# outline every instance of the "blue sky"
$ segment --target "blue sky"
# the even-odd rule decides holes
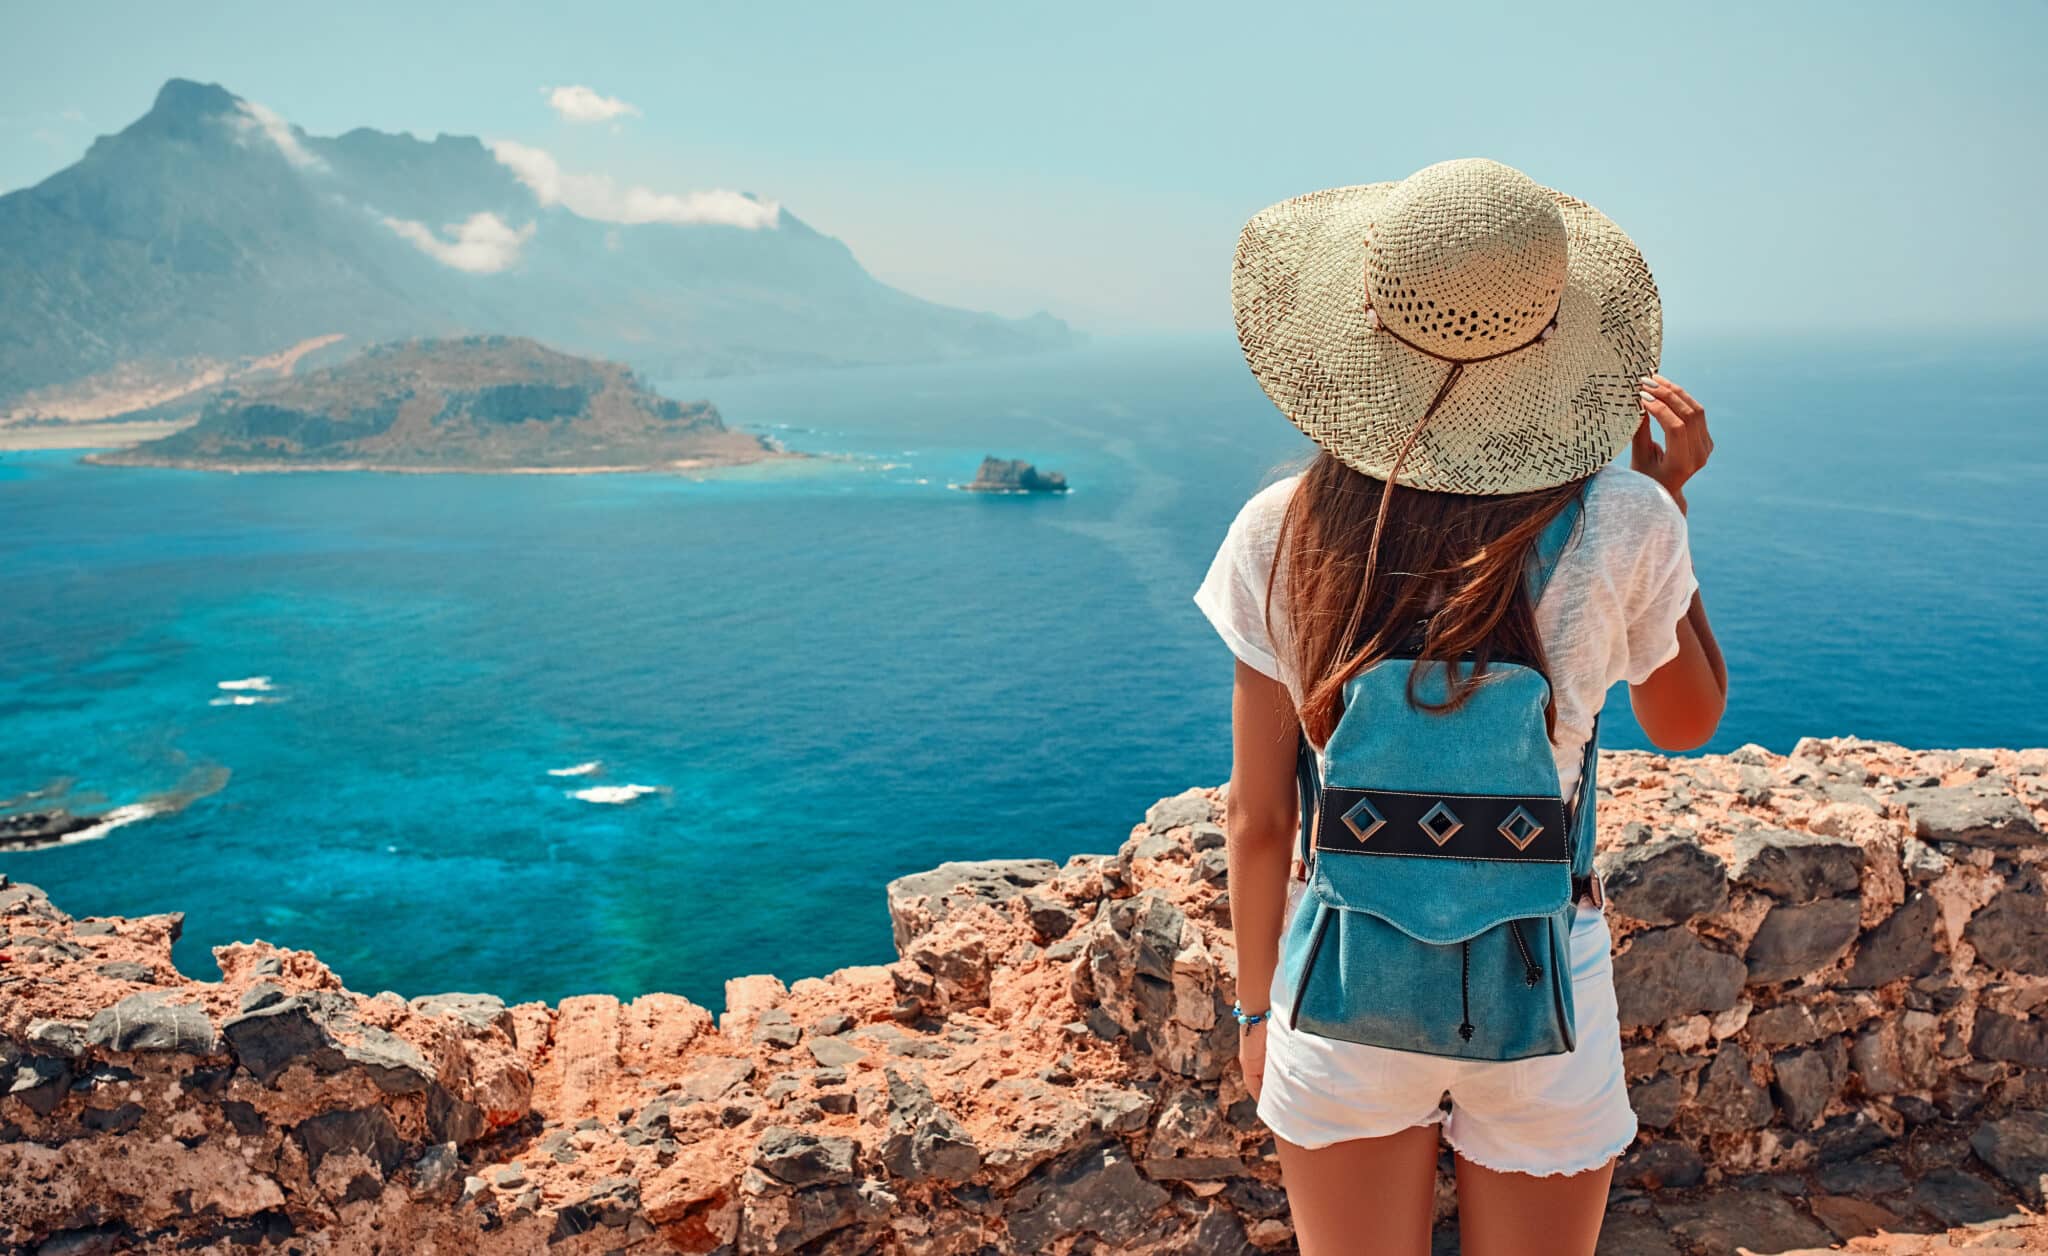
[[[35,183],[141,113],[168,76],[216,81],[319,135],[359,126],[507,139],[547,149],[565,168],[676,194],[724,187],[755,192],[846,241],[878,276],[925,296],[1011,314],[1044,308],[1098,332],[1226,330],[1228,257],[1241,222],[1266,203],[1323,186],[1392,179],[1447,156],[1491,155],[1602,207],[1637,238],[1659,277],[1672,331],[2039,330],[2048,320],[2048,251],[2041,228],[2048,126],[2048,4],[1181,5],[505,4],[52,4],[5,0],[0,66],[0,190]],[[573,125],[549,107],[543,88],[581,84],[639,110],[614,121]]]

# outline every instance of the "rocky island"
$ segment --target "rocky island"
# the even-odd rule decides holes
[[[1006,494],[1043,493],[1066,493],[1069,489],[1066,478],[1058,472],[1041,472],[1032,464],[1026,461],[1001,459],[991,456],[984,459],[973,482],[952,486],[967,492]]]
[[[483,336],[457,339],[407,341],[377,346],[342,364],[256,386],[223,391],[208,404],[194,425],[156,440],[88,457],[97,464],[218,470],[352,470],[528,473],[703,469],[789,456],[765,438],[729,429],[709,401],[678,402],[657,395],[623,365],[563,354],[521,337]]]
[[[170,963],[182,917],[74,918],[32,886],[0,884],[0,1249],[44,1253],[242,1249],[331,1253],[833,1253],[1255,1256],[1296,1250],[1276,1160],[1237,1065],[1222,790],[1196,788],[1156,803],[1115,853],[949,863],[888,885],[897,960],[792,982],[757,975],[729,981],[722,1016],[668,993],[509,1005],[487,994],[358,995],[313,955],[256,942],[217,947],[218,980],[192,980]],[[2048,750],[1914,751],[1882,742],[1806,738],[1785,756],[1755,747],[1689,759],[1626,751],[1602,756],[1600,866],[1608,891],[1628,1085],[1641,1132],[1618,1166],[1601,1252],[1629,1256],[2048,1250]]]

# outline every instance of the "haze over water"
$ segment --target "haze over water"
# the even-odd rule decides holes
[[[512,1000],[669,989],[717,1006],[726,977],[769,969],[788,979],[891,956],[882,882],[945,860],[1112,850],[1151,800],[1227,773],[1229,657],[1188,599],[1237,505],[1303,444],[1258,393],[1228,340],[1137,342],[972,364],[666,383],[671,397],[711,396],[731,422],[855,461],[725,478],[232,475],[85,467],[70,452],[0,456],[0,799],[69,779],[78,801],[114,805],[227,782],[186,808],[62,848],[0,855],[0,872],[40,884],[76,915],[185,911],[184,970],[211,973],[210,946],[255,937],[315,951],[357,990],[493,990]],[[2048,684],[2035,664],[2048,571],[2048,367],[2038,344],[1983,350],[1729,343],[1674,345],[1666,367],[1711,407],[1719,449],[1691,495],[1696,562],[1734,675],[1730,714],[1712,748],[1850,733],[1930,746],[2042,743]],[[1030,458],[1076,484],[1067,499],[981,498],[945,491],[986,454]],[[1602,730],[1606,746],[1643,745],[1617,694]]]

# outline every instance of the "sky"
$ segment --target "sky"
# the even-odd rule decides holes
[[[217,82],[317,135],[354,127],[472,135],[546,150],[564,169],[659,195],[750,191],[845,241],[878,277],[924,297],[1013,315],[1045,309],[1095,333],[1227,332],[1229,261],[1238,228],[1263,205],[1322,187],[1393,179],[1450,156],[1492,156],[1602,208],[1638,241],[1660,283],[1671,332],[2037,332],[2048,325],[2048,245],[2039,226],[2048,193],[2047,3],[1401,4],[707,4],[188,4],[0,2],[0,191],[33,185],[145,111],[167,77]]]

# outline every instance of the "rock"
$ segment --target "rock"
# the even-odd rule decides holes
[[[1597,1256],[1684,1256],[1662,1223],[1648,1216],[1610,1212],[1602,1226],[1596,1251]]]
[[[1723,910],[1728,902],[1727,871],[1722,861],[1693,842],[1680,839],[1666,839],[1604,852],[1595,861],[1608,902],[1622,915],[1650,924],[1679,924]]]
[[[601,1180],[591,1192],[577,1201],[563,1205],[557,1212],[556,1223],[549,1240],[553,1244],[600,1228],[625,1229],[641,1214],[640,1182],[630,1177],[609,1177]]]
[[[1940,1025],[1936,1017],[1926,1012],[1907,1010],[1895,1016],[1882,1019],[1857,1037],[1849,1052],[1850,1066],[1866,1094],[1885,1095],[1932,1088],[1942,1077],[1939,1053]]]
[[[1662,1074],[1628,1088],[1630,1103],[1642,1125],[1654,1129],[1668,1129],[1677,1116],[1682,1096],[1682,1083],[1679,1077],[1668,1074]]]
[[[374,1027],[363,1026],[356,1029],[361,1041],[343,1044],[340,1049],[344,1062],[362,1067],[381,1090],[391,1094],[423,1094],[434,1082],[434,1072],[416,1047],[388,1032]]]
[[[1770,1191],[1734,1189],[1714,1192],[1696,1200],[1663,1202],[1658,1210],[1672,1232],[1702,1251],[1730,1254],[1739,1250],[1790,1253],[1796,1249],[1826,1249],[1833,1246],[1833,1238],[1826,1230],[1799,1212],[1787,1198]]]
[[[1939,904],[1929,893],[1916,890],[1900,907],[1863,935],[1844,984],[1856,988],[1875,988],[1904,977],[1920,977],[1933,971],[1936,965],[1935,934],[1942,928]]]
[[[1972,917],[1964,931],[1964,939],[1976,948],[1979,961],[1999,970],[2048,977],[2048,898],[2044,893],[2039,870],[2022,877],[2016,877]]]
[[[202,1008],[190,1003],[169,1003],[167,994],[153,991],[129,996],[94,1016],[86,1030],[89,1042],[115,1052],[177,1052],[199,1055],[209,1054],[215,1049],[216,1037],[213,1025]]]
[[[754,1165],[781,1181],[797,1186],[853,1182],[857,1147],[852,1139],[841,1137],[824,1136],[788,1127],[778,1126],[767,1129],[758,1145],[753,1160]]]
[[[322,1071],[335,1071],[340,1065],[341,1055],[308,1000],[295,996],[236,1016],[222,1025],[222,1038],[239,1063],[266,1085],[271,1085],[292,1062],[303,1059]]]
[[[141,1123],[147,1111],[138,1103],[128,1102],[111,1109],[88,1109],[81,1115],[80,1122],[83,1127],[94,1132],[117,1134],[129,1133]]]
[[[1906,1175],[1897,1163],[1868,1158],[1830,1163],[1822,1166],[1817,1176],[1822,1189],[1835,1194],[1860,1196],[1866,1198],[1894,1193],[1904,1190],[1908,1184]]]
[[[1032,463],[1020,460],[1005,460],[991,456],[984,458],[973,481],[957,486],[965,491],[1005,494],[1034,493],[1058,494],[1067,492],[1069,487],[1064,476],[1057,472],[1039,472]]]
[[[811,1033],[815,1036],[833,1036],[846,1033],[857,1023],[854,1017],[845,1013],[827,1013],[812,1024]]]
[[[156,980],[156,970],[150,965],[129,961],[117,961],[99,965],[94,969],[98,974],[113,980],[144,984],[153,984]]]
[[[402,1162],[406,1145],[382,1107],[326,1112],[302,1122],[292,1131],[305,1153],[309,1166],[316,1171],[328,1156],[344,1152],[359,1152],[375,1163],[383,1175],[388,1177]]]
[[[1114,1089],[1096,1097],[1092,1108],[1092,1119],[1097,1128],[1106,1133],[1133,1133],[1149,1126],[1153,1102],[1152,1097],[1140,1091],[1124,1089]]]
[[[410,1007],[423,1015],[454,1018],[472,1029],[481,1031],[495,1028],[510,1037],[513,1033],[512,1019],[504,1001],[496,995],[473,993],[446,993],[416,997],[410,1001]]]
[[[1626,951],[1614,959],[1614,980],[1622,1027],[1657,1025],[1674,1018],[1701,1012],[1717,1012],[1733,1006],[1741,996],[1746,973],[1742,961],[1708,947],[1687,928],[1680,926],[1643,931],[1632,938]]]
[[[1145,820],[1147,828],[1153,833],[1162,836],[1177,828],[1192,828],[1198,825],[1214,827],[1215,811],[1214,804],[1203,791],[1190,790],[1153,804],[1146,812]]]
[[[24,1032],[25,1045],[37,1053],[75,1060],[85,1055],[88,1045],[88,1025],[75,1021],[44,1019],[33,1019],[27,1025]]]
[[[44,1056],[32,1056],[20,1061],[5,1092],[5,1097],[19,1100],[39,1116],[48,1117],[63,1099],[73,1082],[73,1072],[67,1060]]]
[[[2024,1111],[1981,1124],[1970,1138],[1970,1146],[1979,1159],[2034,1208],[2048,1207],[2048,1112]]]
[[[1037,941],[1043,945],[1064,937],[1072,930],[1078,918],[1074,910],[1062,901],[1027,893],[1024,897],[1027,917]]]
[[[1724,1042],[1702,1075],[1696,1099],[1701,1127],[1711,1133],[1728,1133],[1762,1128],[1770,1122],[1773,1110],[1769,1092],[1754,1079],[1752,1061],[1747,1051],[1738,1044]]]
[[[971,1136],[955,1117],[938,1106],[929,1089],[920,1081],[893,1068],[884,1069],[888,1093],[889,1133],[880,1150],[881,1161],[890,1173],[908,1182],[939,1181],[957,1183],[968,1181],[980,1168],[982,1157]]]
[[[290,995],[283,988],[269,981],[260,981],[244,992],[238,1003],[238,1011],[246,1013],[273,1006],[284,1001]]]
[[[1616,1184],[1647,1189],[1684,1188],[1698,1185],[1704,1179],[1705,1165],[1699,1154],[1690,1144],[1671,1140],[1641,1140],[1625,1154],[1617,1165],[1614,1180]]]
[[[825,1067],[843,1067],[864,1058],[864,1052],[852,1043],[838,1037],[814,1037],[805,1044],[818,1065]]]
[[[1860,886],[1864,852],[1856,843],[1842,839],[1780,829],[1759,829],[1735,834],[1734,861],[1729,875],[1737,882],[1762,891],[1786,902],[1802,903],[1826,896],[1856,892]]]
[[[1863,1198],[1840,1195],[1821,1194],[1807,1197],[1807,1205],[1814,1216],[1837,1238],[1846,1240],[1883,1231],[1897,1231],[1902,1225],[1900,1218],[1891,1209]]]
[[[2016,1210],[2000,1190],[1979,1176],[1957,1168],[1937,1168],[1927,1173],[1908,1195],[1908,1203],[1938,1220],[1944,1226],[1963,1226],[1983,1223],[2012,1215]]]
[[[1854,898],[1837,898],[1796,905],[1783,903],[1773,906],[1747,948],[1748,980],[1765,984],[1802,977],[1829,965],[1846,953],[1860,929],[1860,902]]]
[[[2025,1019],[1989,1009],[1979,1009],[1969,1045],[1970,1052],[1980,1059],[2005,1061],[2039,1069],[2048,1069],[2048,1019]]]
[[[1914,836],[1924,841],[2006,846],[2037,843],[2041,835],[2029,809],[2004,787],[1982,781],[1958,786],[1901,789],[1892,798],[1905,809]]]
[[[1848,1057],[1840,1039],[1836,1038],[1812,1049],[1781,1054],[1773,1059],[1775,1079],[1773,1093],[1788,1125],[1796,1132],[1813,1128],[1840,1093],[1848,1072]]]
[[[1814,1138],[1822,1161],[1853,1159],[1895,1141],[1899,1131],[1865,1111],[1859,1110],[1825,1120]]]
[[[412,1165],[412,1194],[415,1199],[452,1203],[460,1192],[462,1175],[459,1151],[454,1143],[442,1143],[429,1147]]]
[[[1754,1041],[1766,1048],[1803,1045],[1818,1040],[1829,1032],[1819,1024],[1805,1003],[1787,1003],[1752,1013],[1747,1022],[1747,1027]]]
[[[1041,886],[1058,872],[1057,864],[1045,859],[1002,859],[964,862],[946,862],[929,871],[899,877],[888,883],[886,893],[898,953],[907,952],[914,940],[958,910],[974,904],[1003,902]]]
[[[1151,1215],[1170,1201],[1169,1193],[1139,1175],[1122,1144],[1112,1142],[1081,1149],[1043,1166],[1016,1189],[1007,1221],[1010,1236],[1017,1251],[1045,1251],[1062,1237],[1085,1232],[1113,1245],[1130,1245],[1144,1233]]]

